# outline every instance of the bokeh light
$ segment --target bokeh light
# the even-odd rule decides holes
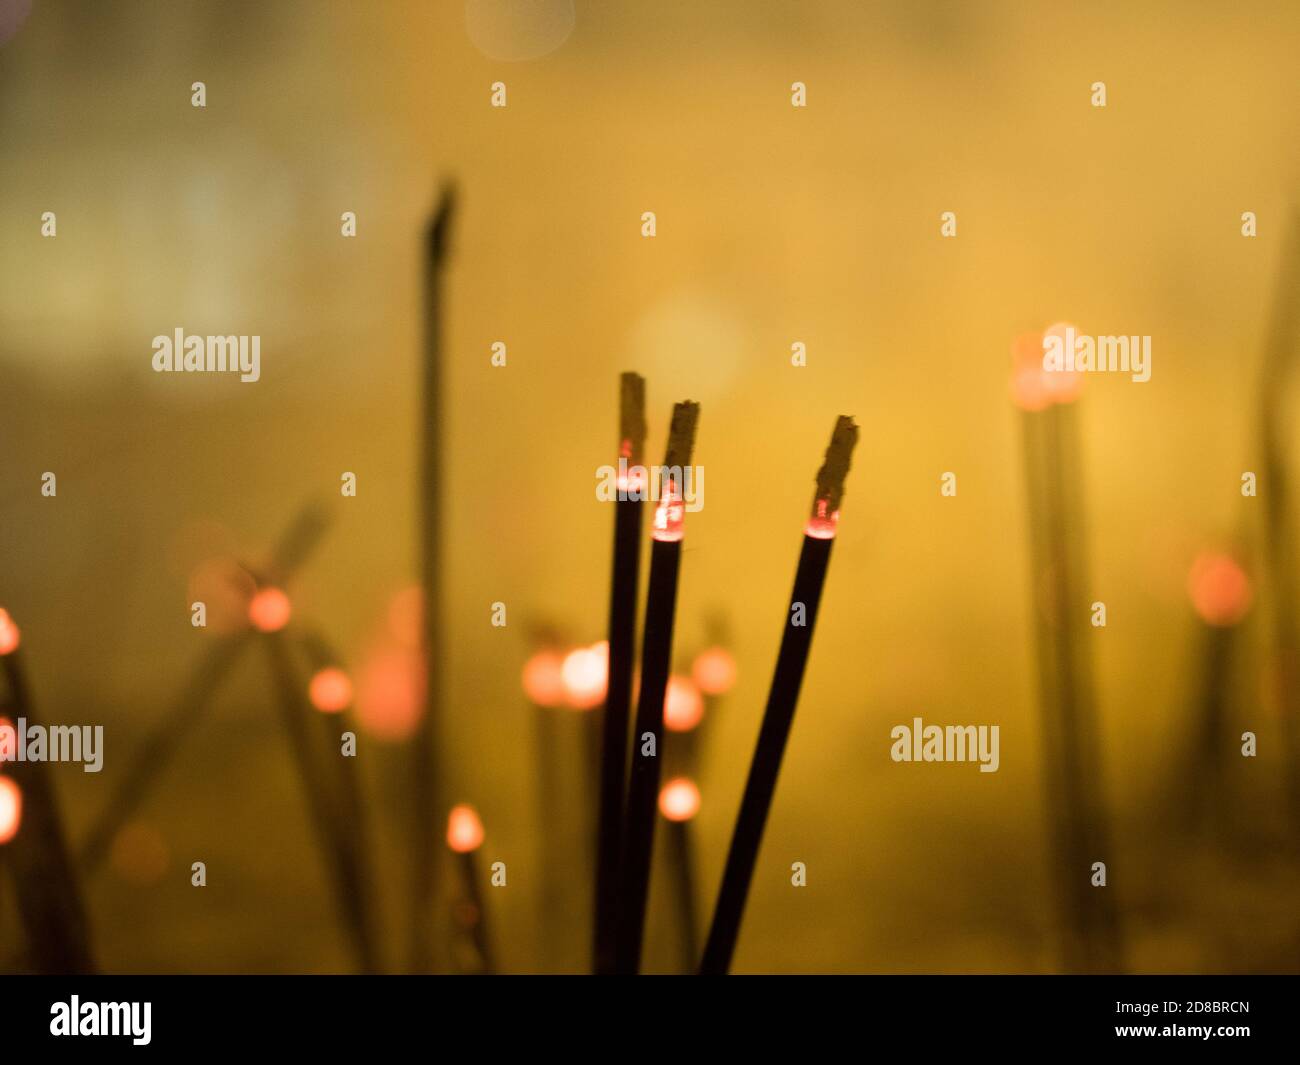
[[[467,804],[458,804],[452,808],[449,815],[446,838],[449,848],[457,853],[466,853],[474,851],[482,844],[484,837],[484,830],[481,820],[473,807]]]
[[[21,824],[22,810],[22,794],[18,785],[10,777],[0,775],[0,844],[7,843],[15,837]]]
[[[525,664],[522,674],[522,687],[530,701],[539,706],[552,708],[560,706],[565,701],[565,686],[562,674],[564,658],[559,652],[552,649],[543,649],[534,653]]]
[[[1251,583],[1244,569],[1230,554],[1219,552],[1202,552],[1194,561],[1189,574],[1187,587],[1193,606],[1200,617],[1210,625],[1224,627],[1236,624],[1249,611],[1253,598]]]
[[[0,655],[7,655],[16,650],[20,643],[21,636],[19,628],[6,610],[0,608]]]
[[[699,689],[707,695],[722,695],[729,691],[734,685],[738,673],[734,657],[729,651],[720,646],[713,646],[697,655],[692,665],[692,678]]]
[[[697,727],[703,718],[704,710],[703,698],[695,683],[691,679],[681,676],[675,675],[670,677],[665,694],[664,715],[664,725],[670,731],[682,732],[689,731]]]
[[[352,703],[353,691],[352,683],[346,672],[337,667],[327,667],[318,671],[312,676],[309,686],[309,697],[314,708],[324,713],[337,713],[346,709]]]
[[[561,673],[565,699],[569,706],[582,710],[591,709],[602,704],[606,696],[608,680],[608,641],[601,641],[590,646],[575,649],[567,654],[562,662]]]
[[[284,591],[276,587],[269,586],[258,590],[249,603],[248,610],[248,617],[253,626],[263,633],[270,633],[283,629],[290,619],[291,605],[289,598]]]
[[[662,787],[659,797],[659,808],[662,815],[668,820],[676,822],[688,821],[698,813],[701,805],[701,796],[698,788],[693,781],[685,777],[679,777],[669,781]]]

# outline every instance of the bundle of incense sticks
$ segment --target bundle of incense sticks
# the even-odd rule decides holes
[[[442,369],[443,291],[456,199],[454,186],[446,184],[427,228],[424,252],[424,322],[422,444],[419,490],[421,523],[419,533],[423,590],[423,658],[425,665],[425,707],[413,740],[413,792],[411,808],[411,968],[417,972],[437,968],[436,950],[439,939],[433,931],[439,848],[430,826],[437,824],[442,807],[438,795],[438,739],[442,713],[440,671],[446,660],[440,609],[442,600],[442,396]]]
[[[48,765],[43,761],[16,761],[6,767],[23,800],[22,822],[16,836],[5,845],[6,863],[14,870],[16,902],[26,933],[27,947],[25,968],[44,974],[87,974],[95,971],[89,929],[77,872],[69,852]],[[0,616],[11,630],[0,664],[6,681],[7,696],[1,704],[16,720],[25,719],[30,726],[40,721],[30,695],[17,638],[17,628],[2,609]]]
[[[663,740],[664,702],[671,664],[673,630],[684,521],[684,485],[676,482],[691,464],[699,405],[688,400],[674,406],[655,515],[641,657],[641,674],[624,822],[613,971],[633,975],[639,969],[647,903]]]
[[[200,656],[198,664],[171,710],[153,729],[119,781],[105,809],[91,827],[78,853],[78,864],[89,876],[99,868],[118,832],[131,817],[167,767],[182,743],[200,725],[213,695],[255,635],[251,630],[217,638]],[[267,578],[278,583],[286,582],[317,548],[328,526],[329,514],[319,503],[309,502],[299,511],[273,550]]]
[[[1042,697],[1047,805],[1054,852],[1053,864],[1064,925],[1065,969],[1071,971],[1113,972],[1123,968],[1119,923],[1111,887],[1093,887],[1091,880],[1093,862],[1112,863],[1104,797],[1099,733],[1092,679],[1088,602],[1080,590],[1087,587],[1083,541],[1082,474],[1074,406],[1067,398],[1022,413],[1028,490],[1034,618]]]
[[[631,491],[630,474],[620,477],[620,493],[615,502],[614,540],[608,628],[608,686],[602,717],[602,740],[599,785],[593,945],[594,972],[604,974],[613,972],[618,914],[619,868],[622,843],[623,798],[627,775],[629,719],[634,666],[637,595],[640,555],[642,491]],[[629,470],[643,463],[645,433],[645,379],[634,373],[623,373],[620,380],[619,457]]]
[[[722,975],[729,970],[757,857],[797,703],[837,526],[844,485],[859,430],[851,417],[839,417],[818,475],[811,515],[807,523],[774,674],[755,751],[730,846],[718,898],[699,970],[704,975]],[[800,625],[799,603],[804,608]]]

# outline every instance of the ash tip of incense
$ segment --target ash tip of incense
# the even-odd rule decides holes
[[[833,513],[839,509],[844,490],[844,483],[850,468],[851,455],[859,437],[859,428],[851,416],[839,416],[823,461],[816,478],[816,493],[813,504],[813,514],[817,515],[820,507],[824,502],[826,512]]]
[[[641,461],[647,430],[645,416],[645,378],[633,372],[623,372],[620,378],[620,452],[631,464]]]
[[[427,236],[429,254],[436,260],[442,259],[448,250],[451,221],[455,211],[457,192],[454,182],[446,179],[441,186],[437,203],[430,221]]]
[[[674,405],[670,427],[665,465],[669,469],[683,468],[690,464],[700,409],[699,403],[687,400]]]

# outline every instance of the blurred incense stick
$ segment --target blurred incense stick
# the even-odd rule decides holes
[[[277,631],[263,635],[278,693],[282,719],[304,789],[324,859],[333,879],[340,909],[350,931],[359,966],[364,973],[378,972],[376,948],[370,927],[363,863],[349,831],[347,804],[335,774],[328,774],[322,759],[344,760],[337,747],[332,728],[323,735],[313,733],[315,712],[306,698],[307,687],[294,663],[284,632]],[[320,740],[329,744],[323,750]]]
[[[7,771],[23,796],[22,823],[17,835],[3,847],[14,875],[16,904],[26,933],[26,967],[39,974],[84,975],[95,972],[88,923],[81,892],[80,878],[70,854],[48,765],[39,759],[8,763]],[[40,723],[28,689],[19,648],[0,657],[8,689],[7,703],[17,727],[21,717],[29,727]]]
[[[1286,757],[1286,779],[1294,845],[1300,849],[1300,626],[1297,622],[1295,600],[1297,593],[1295,553],[1288,520],[1289,486],[1285,456],[1287,423],[1283,402],[1285,387],[1294,369],[1300,284],[1300,213],[1292,213],[1280,267],[1277,294],[1266,339],[1259,395],[1259,418],[1261,474],[1259,489],[1264,507],[1264,559],[1270,575],[1276,695],[1278,699]]]
[[[214,693],[251,640],[254,634],[247,630],[216,638],[200,655],[199,662],[172,709],[154,728],[119,781],[105,809],[92,825],[78,854],[78,865],[89,875],[98,869],[123,825],[129,820],[168,765],[184,740],[198,727]],[[328,512],[320,505],[312,501],[302,507],[276,545],[266,575],[278,583],[286,582],[316,549],[328,526]]]
[[[441,673],[446,660],[441,614],[442,590],[442,487],[443,461],[441,340],[444,326],[443,289],[456,201],[455,187],[447,183],[443,188],[425,236],[423,267],[424,328],[419,529],[423,599],[423,659],[425,667],[425,707],[413,740],[413,790],[410,814],[411,878],[411,969],[420,972],[436,969],[438,937],[434,934],[439,853],[436,828],[442,807],[438,799],[438,747],[441,718]]]
[[[1062,913],[1066,971],[1111,972],[1122,969],[1118,916],[1109,887],[1094,887],[1090,880],[1093,861],[1111,862],[1089,639],[1086,587],[1082,482],[1076,413],[1071,403],[1056,403],[1040,411],[1024,411],[1023,420],[1029,510],[1034,617],[1041,686],[1049,828],[1054,850],[1053,865]]]

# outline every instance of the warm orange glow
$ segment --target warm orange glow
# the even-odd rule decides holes
[[[1065,330],[1071,327],[1066,323],[1055,323],[1043,332],[1026,333],[1015,337],[1011,350],[1013,365],[1011,384],[1012,398],[1016,405],[1027,411],[1041,411],[1055,403],[1069,403],[1078,398],[1082,388],[1083,374],[1076,371],[1047,371],[1043,365],[1045,338],[1049,336],[1064,336]]]
[[[671,676],[665,694],[664,717],[665,727],[671,731],[683,732],[692,730],[699,725],[704,713],[704,707],[702,695],[696,686],[690,679],[679,676]]]
[[[839,511],[834,511],[827,515],[828,501],[819,498],[816,502],[816,511],[806,524],[805,529],[805,535],[818,539],[833,539],[835,535],[839,517]]]
[[[321,712],[330,713],[341,712],[351,704],[353,693],[352,681],[343,670],[336,667],[327,667],[318,671],[311,679],[309,686],[309,694],[312,705]]]
[[[0,777],[0,844],[6,843],[13,839],[19,830],[22,814],[22,794],[17,784],[10,777]]]
[[[248,605],[248,616],[252,625],[260,631],[267,633],[281,630],[288,623],[291,612],[290,600],[284,591],[275,587],[265,587],[257,591]]]
[[[598,706],[605,700],[608,682],[608,641],[601,641],[588,647],[575,649],[565,656],[561,669],[562,682],[566,701],[572,708],[584,710]]]
[[[666,542],[674,542],[682,540],[684,535],[684,516],[685,508],[681,491],[673,478],[664,478],[661,488],[660,498],[655,511],[652,535],[654,539]]]
[[[484,830],[480,819],[473,807],[467,804],[457,804],[450,812],[446,836],[448,845],[455,853],[466,853],[474,851],[482,844],[484,837]]]
[[[16,650],[20,642],[20,630],[6,610],[0,608],[0,655],[7,655]]]
[[[551,708],[558,707],[564,702],[566,695],[562,672],[564,659],[558,651],[551,649],[543,649],[533,654],[525,664],[522,675],[523,690],[531,702],[539,706]]]
[[[697,687],[704,693],[710,695],[723,695],[732,688],[736,680],[737,670],[734,658],[727,650],[719,646],[714,646],[703,651],[695,658],[692,668],[692,676]]]
[[[421,656],[413,649],[391,643],[381,643],[370,650],[358,674],[356,697],[356,716],[362,727],[379,738],[393,741],[405,739],[413,733],[422,715],[425,689],[425,671]]]
[[[1235,625],[1248,611],[1253,599],[1253,592],[1249,578],[1238,562],[1228,553],[1204,552],[1195,559],[1188,578],[1188,592],[1197,613],[1208,624],[1221,627]]]
[[[691,820],[698,812],[701,805],[701,798],[699,790],[695,783],[688,778],[680,777],[669,781],[662,787],[659,797],[659,808],[661,813],[668,821],[681,822]]]
[[[16,759],[17,755],[17,738],[15,724],[10,718],[0,715],[0,763]]]

